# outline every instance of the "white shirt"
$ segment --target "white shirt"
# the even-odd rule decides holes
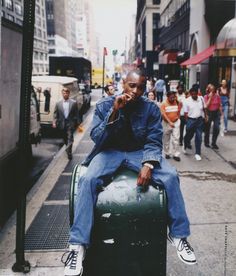
[[[180,112],[180,116],[184,116],[184,110],[183,105],[184,107],[184,102],[186,99],[185,94],[183,93],[181,94],[177,94],[177,98],[180,103],[182,103],[182,106]]]
[[[185,100],[183,104],[184,104],[183,109],[184,109],[184,113],[188,113],[188,117],[193,118],[204,117],[204,113],[203,110],[205,106],[205,104],[202,96],[198,96],[197,100],[193,100],[191,96]]]
[[[64,116],[67,120],[67,118],[69,114],[69,101],[67,100],[63,100],[63,106],[64,112]]]

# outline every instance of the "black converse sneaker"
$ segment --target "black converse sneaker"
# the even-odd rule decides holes
[[[85,255],[85,250],[84,246],[80,245],[70,245],[69,247],[69,251],[64,253],[61,259],[61,261],[65,264],[64,275],[65,276],[81,276],[83,272],[83,267],[82,263],[84,259]],[[64,256],[67,255],[67,257],[65,261],[64,260]]]
[[[193,248],[190,245],[186,238],[175,238],[168,234],[168,239],[172,245],[176,247],[177,251],[177,254],[180,260],[186,264],[191,265],[195,264],[197,263]]]

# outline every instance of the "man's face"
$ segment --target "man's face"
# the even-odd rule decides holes
[[[197,100],[198,96],[198,92],[196,91],[191,91],[191,96],[193,100]]]
[[[68,100],[70,95],[70,91],[66,89],[63,89],[62,91],[62,95],[64,99],[64,100]]]
[[[179,89],[177,89],[179,94],[181,95],[183,93],[183,89],[180,85],[178,88]]]
[[[145,88],[146,84],[145,83],[145,77],[143,76],[139,76],[138,74],[134,73],[133,74],[127,77],[124,83],[124,92],[132,97],[132,101],[134,101],[136,100],[143,95]]]

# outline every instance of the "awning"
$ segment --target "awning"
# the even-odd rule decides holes
[[[224,57],[235,57],[236,55],[236,18],[233,18],[225,24],[219,33],[217,38],[216,41],[216,49],[214,54],[215,56]]]
[[[206,59],[213,55],[215,49],[215,45],[212,45],[201,52],[192,57],[185,61],[180,64],[180,66],[194,65],[199,64]]]

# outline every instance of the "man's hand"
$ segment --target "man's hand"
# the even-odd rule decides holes
[[[174,123],[170,121],[169,124],[172,129],[173,127],[174,129],[175,125]]]
[[[117,110],[124,107],[128,102],[132,100],[132,96],[128,95],[130,94],[123,93],[122,95],[117,96],[114,102],[114,106],[113,104],[114,110]]]
[[[142,185],[144,186],[149,185],[149,182],[151,178],[152,172],[152,171],[149,167],[145,166],[143,166],[139,173],[137,181],[137,185]]]
[[[56,123],[53,123],[52,126],[54,128],[56,128]]]

